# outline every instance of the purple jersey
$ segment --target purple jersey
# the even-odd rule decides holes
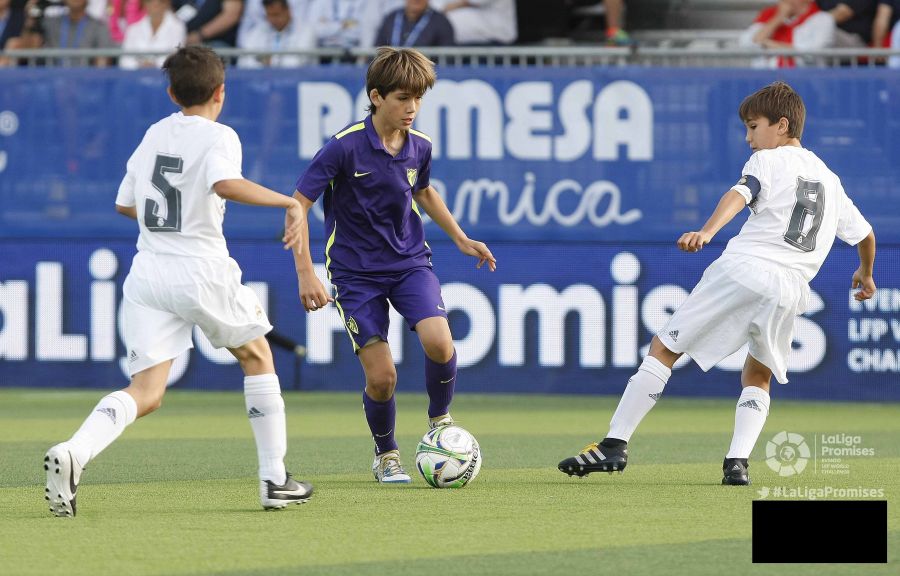
[[[430,266],[431,251],[424,239],[423,223],[412,195],[429,185],[432,145],[429,137],[411,129],[402,150],[395,156],[387,153],[368,115],[364,121],[352,124],[337,134],[316,154],[305,173],[298,179],[296,190],[314,202],[325,192],[324,206],[326,233],[326,266],[330,277],[360,274],[390,274],[421,266]]]

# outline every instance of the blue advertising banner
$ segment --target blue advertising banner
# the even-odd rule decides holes
[[[717,243],[698,254],[683,254],[670,244],[600,246],[589,243],[492,242],[500,266],[495,273],[474,269],[474,260],[459,253],[450,242],[434,242],[436,272],[441,280],[461,369],[458,388],[467,392],[619,393],[639,363],[651,339],[685,297],[723,246]],[[134,252],[132,242],[118,241],[5,240],[0,243],[4,255],[0,293],[0,386],[117,386],[126,382],[123,336],[118,315],[122,284]],[[809,309],[795,324],[794,349],[789,360],[790,383],[773,390],[780,397],[840,400],[900,400],[900,267],[888,264],[878,269],[879,290],[875,299],[859,304],[850,297],[849,280],[857,264],[854,249],[838,245],[814,282]],[[332,306],[307,316],[299,305],[293,262],[276,241],[232,241],[231,252],[244,270],[243,281],[257,292],[278,332],[306,347],[306,357],[298,367],[290,353],[276,349],[277,367],[286,387],[322,390],[360,390],[364,379],[337,310]],[[229,352],[212,348],[199,330],[195,330],[195,349],[176,361],[172,381],[182,387],[240,389],[240,372]],[[738,388],[746,348],[705,374],[685,359],[674,374],[666,394],[732,396]],[[390,339],[402,390],[423,390],[424,367],[420,344],[402,319],[393,314]],[[880,261],[897,263],[900,251],[895,246],[879,252]],[[319,256],[314,260],[324,282],[324,264]],[[314,243],[314,254],[322,254],[322,243]]]
[[[434,145],[433,181],[470,237],[488,241],[500,264],[496,274],[477,269],[431,223],[425,225],[459,353],[459,391],[619,394],[652,338],[744,220],[741,215],[701,254],[680,254],[673,243],[682,232],[700,227],[720,197],[737,180],[749,153],[736,109],[744,95],[775,79],[773,71],[569,68],[440,70],[440,83],[426,97],[416,128],[432,136]],[[0,386],[121,387],[126,381],[119,317],[122,284],[134,252],[136,224],[115,214],[112,204],[128,157],[149,125],[174,110],[158,71],[0,70]],[[834,400],[900,400],[900,214],[896,200],[899,79],[885,70],[778,70],[805,97],[809,113],[803,141],[833,168],[878,234],[877,298],[860,305],[850,298],[849,280],[857,264],[855,250],[839,242],[814,283],[810,309],[797,321],[787,386],[774,386],[774,396]],[[336,66],[290,70],[229,71],[227,101],[221,121],[234,127],[244,143],[244,176],[287,193],[324,140],[364,113],[362,69]],[[229,204],[225,225],[231,253],[244,269],[244,282],[257,291],[278,331],[307,348],[302,363],[280,349],[275,357],[284,386],[323,390],[360,390],[363,378],[337,311],[331,307],[307,316],[299,306],[293,264],[277,243],[283,218],[279,211]],[[194,388],[240,389],[240,372],[227,351],[213,349],[198,330],[194,350],[177,359],[171,383]],[[746,351],[739,351],[706,374],[689,361],[676,370],[666,394],[734,396]],[[403,390],[423,390],[423,360],[415,334],[395,315],[390,338]],[[324,279],[322,225],[312,222],[314,259]]]
[[[805,98],[808,115],[803,141],[841,177],[845,188],[879,233],[880,241],[900,243],[900,210],[890,208],[900,196],[895,183],[900,180],[900,77],[887,70],[754,70],[611,68],[554,68],[440,69],[438,85],[426,95],[415,127],[433,137],[433,178],[455,216],[472,236],[493,240],[670,242],[685,230],[700,227],[719,197],[735,183],[750,154],[736,109],[746,95],[778,77],[786,77]],[[165,92],[165,78],[157,71],[21,69],[0,72],[0,237],[132,237],[128,223],[108,218],[127,160],[149,125],[176,110]],[[365,115],[364,70],[356,67],[333,66],[280,70],[228,70],[226,103],[221,120],[235,129],[243,141],[245,176],[288,194],[316,151],[332,135]],[[227,221],[229,238],[269,239],[277,235],[279,216],[232,205]],[[314,237],[321,238],[322,228],[313,226]]]

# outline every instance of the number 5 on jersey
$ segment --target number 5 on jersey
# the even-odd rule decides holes
[[[181,173],[183,169],[183,162],[181,157],[158,154],[156,160],[151,180],[154,188],[161,194],[165,202],[164,206],[152,198],[145,198],[144,215],[144,223],[149,232],[181,232],[181,191],[170,184],[165,177],[165,173]]]

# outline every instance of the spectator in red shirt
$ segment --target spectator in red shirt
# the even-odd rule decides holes
[[[835,21],[828,13],[821,11],[813,0],[780,0],[778,4],[762,9],[753,24],[743,32],[739,40],[739,45],[743,47],[755,47],[766,49],[783,50],[787,49],[812,50],[830,47],[834,44],[835,28]],[[787,57],[762,57],[753,62],[756,67],[793,67],[804,63],[798,59]]]

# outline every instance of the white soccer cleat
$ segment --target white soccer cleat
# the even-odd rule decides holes
[[[72,455],[65,442],[54,446],[47,451],[44,460],[44,466],[47,476],[45,492],[45,498],[49,503],[49,509],[57,517],[76,516],[76,491],[83,468]]]
[[[376,456],[373,463],[372,469],[374,477],[379,483],[392,484],[404,484],[412,482],[410,476],[406,474],[400,462],[398,450],[392,450]]]
[[[260,496],[262,507],[267,510],[275,510],[284,508],[290,504],[301,504],[307,502],[314,490],[311,484],[293,479],[292,475],[288,471],[285,482],[280,486],[268,480],[260,480]]]

